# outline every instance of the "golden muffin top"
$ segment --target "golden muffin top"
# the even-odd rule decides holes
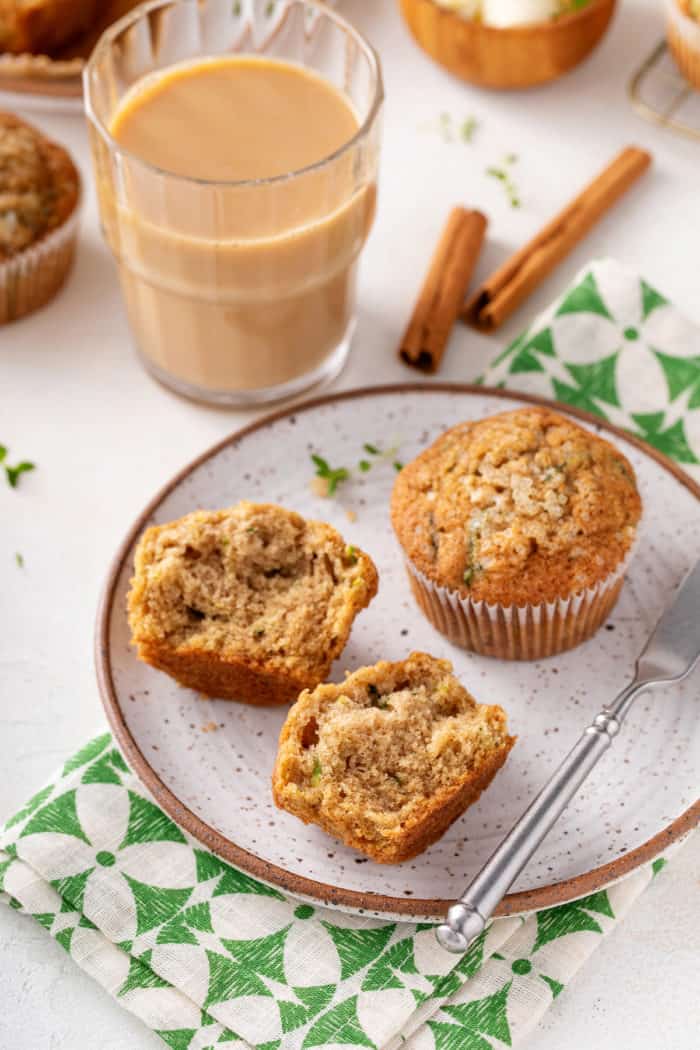
[[[66,219],[77,203],[79,192],[79,176],[66,151],[61,147],[48,141],[38,130],[11,114],[0,113],[0,261],[7,260],[35,243]]]
[[[568,597],[600,582],[618,567],[632,546],[641,512],[641,502],[631,464],[613,445],[545,407],[515,410],[452,428],[400,472],[393,491],[391,511],[395,532],[411,563],[431,581],[475,600],[521,606]]]

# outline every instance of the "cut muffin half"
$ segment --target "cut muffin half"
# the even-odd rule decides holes
[[[243,502],[232,508],[218,511],[197,511],[171,523],[149,528],[139,542],[128,605],[132,639],[142,660],[164,671],[184,685],[207,695],[260,705],[281,704],[295,699],[300,691],[322,682],[346,644],[355,617],[375,596],[379,577],[369,556],[347,544],[337,531],[325,523],[308,521],[296,513],[275,505]]]
[[[504,762],[516,739],[508,735],[505,712],[499,706],[479,705],[453,675],[451,663],[416,652],[402,663],[383,662],[354,671],[342,684],[324,684],[302,694],[290,712],[282,730],[273,778],[273,793],[276,804],[308,823],[314,823],[349,845],[381,863],[395,863],[415,857],[433,843],[480,796]]]

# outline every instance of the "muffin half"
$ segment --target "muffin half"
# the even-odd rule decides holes
[[[354,618],[375,596],[379,577],[369,556],[347,544],[336,530],[324,523],[306,520],[296,513],[274,505],[243,502],[228,510],[195,512],[169,524],[149,528],[140,541],[135,554],[135,572],[128,601],[132,637],[140,658],[202,694],[260,705],[287,703],[325,679],[348,639]]]
[[[416,652],[405,661],[362,668],[349,675],[342,684],[327,684],[303,693],[291,709],[281,733],[273,780],[273,793],[276,804],[308,823],[313,823],[380,863],[395,863],[415,857],[433,843],[480,796],[504,762],[515,739],[508,736],[505,713],[500,707],[479,705],[453,675],[451,663]]]
[[[399,473],[392,496],[392,523],[405,554],[411,587],[422,609],[434,626],[463,647],[501,658],[534,659],[568,649],[592,635],[608,615],[618,597],[642,508],[631,464],[613,445],[547,408],[519,409],[452,428]]]
[[[0,324],[18,319],[42,306],[54,296],[63,284],[73,261],[77,234],[80,181],[78,173],[67,152],[60,146],[46,139],[38,130],[11,114],[0,113]]]

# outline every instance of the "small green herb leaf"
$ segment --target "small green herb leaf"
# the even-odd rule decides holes
[[[335,492],[339,483],[345,481],[350,477],[348,472],[345,468],[341,468],[333,472],[335,473],[329,478],[328,492],[331,497]]]
[[[358,467],[361,472],[365,473],[371,470],[372,464],[367,460],[364,459],[359,461]]]
[[[0,462],[2,462],[5,458],[7,454],[7,448],[3,445],[0,444]]]
[[[345,467],[337,468],[331,468],[328,462],[322,457],[316,454],[311,454],[312,461],[316,467],[316,476],[317,476],[327,481],[327,492],[329,496],[334,495],[339,484],[347,480],[350,476],[349,472]]]
[[[403,469],[404,465],[401,461],[397,460],[396,459],[393,463],[394,471],[399,472]]]
[[[36,468],[34,463],[27,461],[23,461],[13,467],[8,465],[5,466],[6,477],[10,487],[15,488],[18,486],[19,480],[22,474],[35,470]]]
[[[463,141],[469,143],[473,142],[474,135],[479,125],[475,117],[469,115],[462,123],[460,127],[460,136]]]
[[[15,555],[15,559],[16,563],[19,568],[24,568],[24,559],[21,553],[17,552]]]
[[[351,545],[347,545],[345,549],[345,559],[351,564],[357,564],[358,560],[358,555],[357,548]]]
[[[376,446],[370,443],[366,443],[362,446],[366,452],[371,455],[381,455],[380,449]]]
[[[510,204],[514,208],[519,208],[521,204],[519,193],[517,187],[508,167],[517,162],[517,155],[510,153],[504,159],[503,166],[491,166],[486,169],[487,176],[496,179],[502,183]]]
[[[329,464],[324,458],[317,454],[311,454],[311,458],[317,469],[317,476],[327,476],[331,469]]]
[[[464,584],[468,587],[470,586],[473,580],[474,572],[475,571],[473,566],[469,566],[464,572],[463,577]]]
[[[322,773],[322,766],[320,760],[316,756],[314,760],[312,772],[310,780],[312,786],[317,786],[320,781]]]

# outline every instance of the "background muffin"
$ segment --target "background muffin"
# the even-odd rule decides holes
[[[279,704],[295,700],[301,690],[324,680],[347,642],[355,615],[371,601],[377,590],[377,572],[369,556],[347,544],[335,529],[325,523],[308,521],[296,513],[274,505],[243,502],[228,510],[195,512],[171,523],[147,529],[138,546],[129,604],[129,621],[140,658],[176,678],[179,682],[206,695],[258,704]]]
[[[87,29],[93,20],[99,7],[99,0],[0,0],[0,51],[17,54],[28,53],[50,53]]]
[[[614,446],[546,408],[519,409],[451,429],[403,470],[397,479],[392,498],[392,523],[407,558],[410,580],[418,601],[435,626],[459,644],[492,655],[514,658],[535,658],[572,647],[594,632],[612,608],[622,582],[621,572],[634,540],[642,507],[631,465]]]
[[[451,663],[415,652],[407,660],[396,663],[383,662],[355,671],[340,684],[321,685],[312,692],[304,692],[291,710],[282,731],[273,780],[275,804],[308,822],[317,824],[352,847],[383,863],[396,863],[415,856],[440,837],[453,821],[475,802],[507,758],[515,739],[508,736],[505,712],[498,706],[478,705],[453,674]]]
[[[667,0],[667,35],[669,46],[679,68],[688,81],[697,88],[700,88],[700,0]]]
[[[40,307],[55,295],[65,280],[74,256],[77,227],[77,209],[80,193],[79,175],[68,154],[62,147],[46,139],[38,130],[11,114],[0,113],[0,323],[17,319]]]

